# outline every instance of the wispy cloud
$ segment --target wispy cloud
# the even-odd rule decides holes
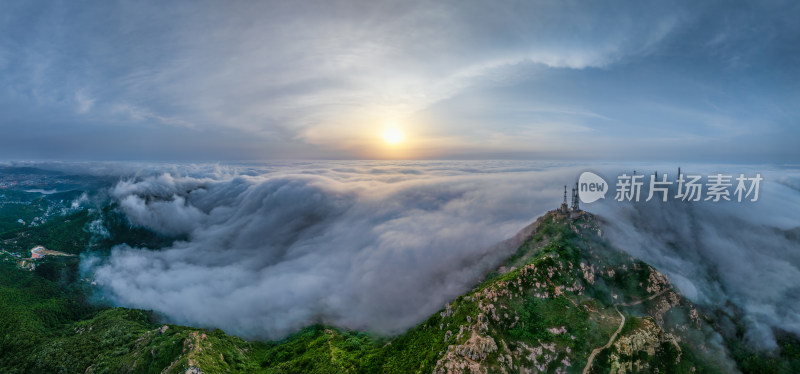
[[[190,128],[194,128],[197,126],[192,123],[186,121],[179,118],[161,116],[153,113],[147,109],[128,104],[115,104],[111,109],[113,113],[118,113],[126,115],[131,119],[137,121],[155,121],[161,124],[173,126],[180,126]]]
[[[458,113],[478,101],[554,106],[575,113],[591,113],[616,120],[613,124],[566,116],[553,122],[605,131],[610,138],[651,138],[661,136],[668,126],[702,139],[713,132],[706,127],[711,110],[716,114],[711,120],[745,130],[729,146],[740,145],[747,136],[760,135],[766,141],[779,141],[794,133],[796,88],[782,78],[796,76],[796,50],[788,48],[800,33],[791,21],[799,10],[788,1],[757,5],[681,2],[668,5],[658,2],[615,2],[608,4],[536,1],[500,5],[482,1],[436,2],[386,2],[334,1],[311,5],[280,2],[217,4],[212,2],[159,4],[129,3],[32,5],[24,2],[10,3],[6,12],[15,16],[0,20],[2,84],[0,106],[18,108],[15,120],[2,120],[0,126],[17,136],[9,145],[25,140],[23,123],[37,122],[38,130],[68,127],[84,132],[113,123],[143,137],[153,128],[182,127],[182,135],[217,140],[222,133],[229,142],[244,138],[263,143],[264,156],[305,155],[309,157],[380,157],[388,155],[375,142],[380,126],[389,121],[400,123],[411,133],[408,156],[446,157],[470,152],[487,135],[533,141],[525,124],[541,124],[533,113],[504,113],[487,104],[467,122]],[[753,116],[780,129],[773,135],[758,134]],[[489,152],[527,152],[515,145],[498,143]],[[656,103],[699,115],[687,116],[641,104]],[[120,144],[120,152],[137,148],[135,144]],[[447,140],[439,149],[430,145],[441,138]],[[706,106],[710,95],[717,109]],[[585,142],[598,137],[574,137]],[[775,151],[767,157],[786,157]],[[92,121],[82,119],[91,111]],[[607,141],[605,149],[617,147]]]
[[[97,99],[89,96],[82,90],[79,90],[75,92],[76,111],[82,114],[87,113],[91,110],[95,103]]]

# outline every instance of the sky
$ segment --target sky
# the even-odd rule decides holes
[[[556,1],[263,1],[176,1],[172,2],[70,1],[37,2],[4,0],[0,26],[0,158],[8,160],[160,160],[199,161],[306,159],[563,159],[794,163],[799,158],[800,108],[800,3],[793,1],[618,1],[596,2]]]

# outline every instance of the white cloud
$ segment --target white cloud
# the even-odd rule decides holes
[[[107,260],[84,257],[84,265],[111,299],[122,305],[154,310],[179,323],[218,327],[242,336],[278,338],[316,321],[385,333],[398,333],[442,307],[445,302],[470,288],[480,277],[516,246],[488,248],[514,235],[538,215],[557,203],[560,194],[545,187],[562,183],[564,171],[506,175],[509,165],[490,166],[501,174],[492,176],[450,169],[449,165],[379,166],[334,163],[328,166],[303,170],[291,169],[251,176],[229,174],[219,177],[190,177],[165,174],[119,183],[111,192],[132,223],[169,235],[186,235],[189,240],[176,242],[172,247],[156,251],[118,246]]]
[[[188,239],[158,251],[117,246],[108,257],[84,256],[84,270],[93,275],[109,298],[121,305],[154,310],[179,323],[220,328],[247,337],[281,337],[309,324],[319,322],[383,333],[396,333],[419,322],[470,287],[517,246],[491,248],[561,202],[561,185],[573,182],[583,167],[531,162],[330,162],[242,166],[238,168],[167,165],[151,169],[140,177],[118,183],[111,193],[134,224]],[[761,172],[764,177],[759,203],[741,204],[624,204],[607,199],[583,208],[599,214],[607,223],[605,231],[614,244],[669,274],[681,291],[694,302],[712,308],[732,303],[745,313],[752,342],[770,347],[772,327],[800,333],[800,306],[795,295],[800,277],[797,232],[800,222],[793,212],[800,208],[797,171],[731,166],[730,172]],[[620,170],[670,170],[649,165],[621,166],[597,165],[600,175],[619,175]],[[719,171],[719,167],[683,167],[685,172]]]
[[[76,111],[81,114],[87,113],[91,110],[95,103],[97,99],[89,96],[82,90],[80,90],[75,92]]]

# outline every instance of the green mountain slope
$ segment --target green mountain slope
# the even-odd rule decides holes
[[[516,252],[472,290],[443,306],[442,310],[400,336],[388,338],[325,326],[311,326],[279,342],[250,342],[215,331],[160,323],[155,316],[143,311],[92,306],[84,300],[92,289],[84,282],[64,283],[64,277],[48,276],[29,271],[15,266],[12,260],[1,265],[0,276],[0,372],[95,373],[215,373],[240,372],[293,373],[509,373],[536,372],[559,373],[627,373],[631,372],[724,373],[737,371],[736,364],[744,372],[792,372],[800,362],[800,344],[787,337],[778,356],[749,351],[733,337],[720,338],[712,320],[675,291],[664,274],[612,247],[603,239],[600,219],[586,213],[574,220],[554,211],[543,216],[523,232],[530,233]],[[75,261],[71,258],[51,261]]]
[[[650,372],[729,372],[732,368],[724,347],[709,344],[715,336],[714,331],[692,305],[673,290],[666,277],[648,265],[610,247],[601,237],[596,219],[587,213],[574,221],[554,211],[535,222],[533,234],[507,262],[471,291],[446,305],[444,309],[408,332],[382,345],[330,330],[315,329],[293,336],[269,349],[263,364],[276,372],[337,372],[330,369],[338,350],[347,354],[347,340],[364,359],[339,368],[369,372],[432,372],[436,373],[487,372],[621,372],[639,371]]]

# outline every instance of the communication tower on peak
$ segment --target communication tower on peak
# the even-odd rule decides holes
[[[568,186],[564,185],[564,190],[563,201],[561,205],[560,210],[562,214],[567,214],[569,211],[569,207],[567,203],[567,187]]]
[[[578,187],[578,182],[576,182],[575,186],[572,191],[572,203],[571,210],[576,212],[580,211],[579,204],[579,199],[578,192],[579,194]]]

